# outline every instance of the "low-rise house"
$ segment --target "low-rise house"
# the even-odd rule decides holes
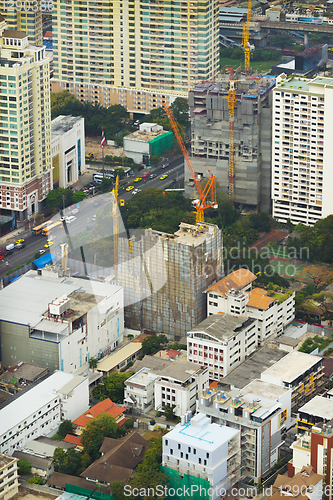
[[[103,413],[106,413],[110,415],[115,419],[118,426],[123,425],[126,419],[124,416],[125,408],[114,403],[108,398],[93,406],[87,410],[81,415],[72,422],[74,426],[76,435],[81,435],[81,434],[89,422]]]
[[[32,364],[20,362],[7,369],[4,373],[0,375],[0,388],[10,392],[15,393],[35,381],[45,376],[48,372],[48,368],[42,367]]]
[[[72,445],[79,451],[83,450],[83,445],[81,441],[81,437],[76,435],[67,434],[64,439],[64,443],[65,442]]]
[[[258,321],[254,319],[241,316],[237,317],[229,314],[215,314],[210,316],[194,328],[188,332],[187,341],[187,357],[188,361],[207,367],[209,371],[209,378],[215,380],[220,380],[233,370],[253,352],[258,348]]]
[[[100,449],[102,456],[90,465],[86,470],[81,473],[81,477],[85,478],[88,481],[93,481],[105,485],[109,485],[114,481],[118,480],[127,483],[135,467],[142,461],[149,446],[149,441],[146,441],[139,433],[135,432],[120,439],[105,438]]]
[[[64,440],[59,440],[44,436],[40,436],[30,441],[23,450],[29,453],[45,457],[53,457],[54,452],[56,448],[62,448],[65,450],[67,450],[74,447],[74,445],[63,441]]]
[[[221,489],[229,490],[240,478],[241,463],[240,446],[240,431],[214,423],[202,413],[197,413],[192,419],[183,417],[181,423],[177,425],[167,434],[162,437],[162,464],[166,470],[171,469],[178,472],[180,477],[187,474],[207,480],[212,491],[211,499],[214,500],[221,495]]]
[[[295,309],[295,292],[291,290],[265,290],[261,288],[252,288],[252,283],[257,277],[247,269],[240,269],[233,272],[208,288],[205,292],[207,295],[207,312],[208,316],[219,313],[223,313],[238,316],[242,315],[248,317],[253,318],[258,320],[259,341],[263,341],[272,336],[282,334],[283,328],[287,325],[294,319]]]
[[[18,493],[18,488],[19,484],[18,479],[18,468],[17,464],[18,460],[17,458],[11,457],[4,454],[0,453],[0,498],[4,500],[8,500]]]
[[[57,371],[48,377],[14,397],[9,404],[0,410],[0,451],[10,455],[16,450],[22,449],[32,440],[44,434],[53,435],[57,430],[62,420],[67,419],[73,420],[81,413],[87,409],[89,401],[89,395],[88,378],[63,372]]]
[[[80,477],[64,474],[57,472],[53,472],[48,481],[48,485],[53,488],[58,489],[64,491],[71,491],[70,487],[73,486],[79,489],[86,490],[92,495],[96,490],[96,483],[85,479]],[[111,488],[99,484],[98,488],[98,492],[102,494],[109,495],[111,494]],[[83,492],[86,494],[86,491]]]
[[[164,410],[165,406],[174,406],[174,414],[178,416],[184,415],[186,412],[194,410],[199,391],[205,390],[209,385],[209,379],[208,368],[186,361],[177,360],[161,370],[159,378],[155,382],[155,410]]]
[[[124,403],[126,403],[128,409],[136,410],[145,413],[154,408],[155,381],[159,376],[148,368],[142,368],[142,369],[126,380],[124,386]]]
[[[48,457],[39,456],[34,454],[27,453],[23,451],[16,451],[13,453],[13,457],[17,458],[19,461],[26,460],[31,463],[31,473],[36,474],[40,476],[48,479],[54,471],[53,459]]]
[[[284,500],[288,496],[292,496],[293,499],[298,500],[316,500],[322,498],[323,494],[323,475],[317,474],[312,466],[305,467],[292,478],[288,478],[285,476],[279,474],[276,479],[272,487],[272,491],[273,493],[269,500]]]
[[[103,377],[110,375],[111,371],[119,371],[124,368],[130,363],[134,361],[141,353],[142,344],[139,342],[130,342],[130,343],[121,348],[116,352],[105,358],[98,363],[97,370],[103,373]]]

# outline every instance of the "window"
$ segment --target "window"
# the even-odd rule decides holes
[[[166,440],[165,443],[166,446],[168,446],[168,440]]]
[[[181,448],[181,444],[178,444],[178,448],[180,451]]]
[[[209,453],[206,453],[206,458],[209,459]]]

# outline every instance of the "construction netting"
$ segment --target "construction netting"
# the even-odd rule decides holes
[[[169,131],[156,137],[148,142],[150,145],[150,155],[153,156],[160,156],[165,150],[170,149],[173,147],[173,132]]]

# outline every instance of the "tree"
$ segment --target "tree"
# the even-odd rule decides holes
[[[167,337],[164,335],[158,335],[154,334],[144,339],[142,345],[142,354],[145,355],[153,354],[160,350],[161,346],[166,344],[168,341]]]
[[[73,196],[73,203],[77,203],[81,202],[84,198],[85,195],[84,194],[82,191],[75,191],[74,195]]]
[[[119,434],[117,424],[115,420],[112,416],[107,413],[103,413],[89,422],[86,427],[81,434],[81,441],[83,445],[85,451],[89,456],[92,460],[96,460],[100,455],[99,450],[102,444],[105,437],[116,438],[120,435]]]
[[[92,369],[96,369],[98,364],[98,360],[96,358],[92,357],[89,360],[89,368]]]
[[[79,100],[74,97],[74,95],[69,92],[65,90],[57,93],[51,93],[51,111],[52,119],[62,114],[72,114],[78,116],[82,112],[84,108],[82,104]]]
[[[184,98],[178,97],[171,103],[170,108],[177,122],[187,128],[189,124],[189,110],[188,99]]]
[[[312,297],[313,300],[322,312],[323,316],[328,320],[332,320],[333,318],[333,296],[331,293],[323,292],[318,294],[314,294]]]
[[[56,448],[53,455],[54,463],[56,471],[64,474],[75,475],[79,475],[84,469],[82,466],[82,453],[72,448],[65,450],[62,448]]]
[[[67,206],[73,203],[73,191],[69,189],[59,188],[50,191],[47,196],[46,199],[47,206],[51,208],[61,209],[64,205]]]
[[[159,470],[159,465],[161,461],[161,457],[157,449],[154,448],[147,450],[143,461],[137,468],[130,480],[131,489],[137,488],[147,493],[139,497],[143,500],[158,500],[156,499],[164,500],[165,496],[156,495],[149,495],[150,492],[155,491],[158,485],[167,486],[169,483],[168,476]]]
[[[19,460],[17,464],[19,469],[18,472],[19,475],[26,475],[31,473],[31,462],[30,462],[26,459],[22,459],[24,460]]]
[[[127,430],[131,429],[132,427],[133,429],[134,421],[134,420],[130,418],[128,418],[125,423],[124,425]]]
[[[287,47],[292,45],[293,44],[293,40],[292,36],[287,33],[282,33],[284,34],[277,34],[273,36],[273,45],[282,49],[284,49]]]
[[[128,374],[115,372],[111,372],[111,374],[104,379],[102,383],[98,384],[93,390],[93,396],[102,401],[103,399],[110,398],[114,402],[118,403],[122,403],[124,398],[124,382],[133,374]]]
[[[71,421],[69,420],[65,420],[59,425],[58,434],[63,440],[65,438],[67,434],[74,434],[73,425]]]
[[[123,482],[121,481],[115,481],[110,484],[112,495],[116,500],[126,500],[127,497],[124,494],[124,488],[125,486]]]
[[[174,410],[176,405],[171,405],[173,406],[167,405],[164,408],[164,413],[166,420],[172,421],[176,419],[177,418],[175,414],[174,415]]]

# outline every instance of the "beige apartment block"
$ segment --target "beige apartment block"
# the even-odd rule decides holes
[[[18,478],[18,469],[17,465],[18,459],[13,457],[8,456],[4,454],[0,453],[0,496],[1,500],[8,500],[18,493],[18,485],[19,487]]]
[[[3,215],[16,215],[22,219],[30,218],[39,211],[40,206],[52,187],[51,134],[50,94],[49,75],[50,57],[42,46],[34,46],[29,44],[28,36],[20,31],[8,30],[4,17],[0,15],[0,137],[1,150],[0,169],[0,205]]]
[[[167,0],[114,0],[110,5],[94,0],[79,3],[73,0],[55,0],[53,11],[53,44],[54,76],[51,83],[53,92],[68,90],[82,101],[89,101],[107,106],[114,104],[122,104],[131,112],[146,113],[155,107],[160,107],[163,101],[170,103],[178,96],[186,97],[189,90],[196,82],[215,77],[219,67],[219,0],[197,0],[174,2]]]

